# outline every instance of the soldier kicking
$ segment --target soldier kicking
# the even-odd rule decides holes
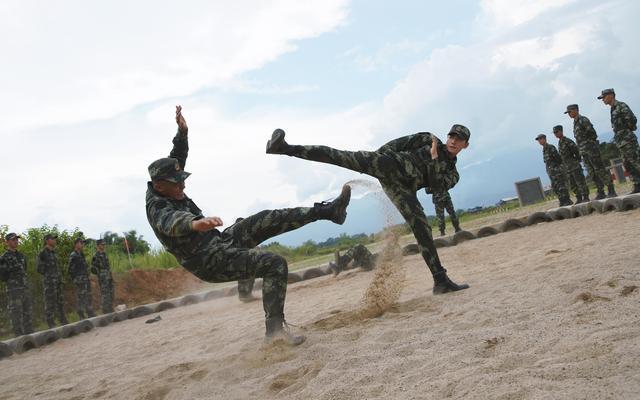
[[[216,230],[224,224],[219,217],[205,217],[193,201],[184,194],[185,180],[190,174],[184,170],[188,153],[188,128],[180,107],[176,106],[177,133],[173,140],[173,148],[168,158],[161,158],[150,164],[148,168],[151,180],[148,184],[146,199],[147,218],[156,236],[168,251],[175,256],[180,264],[200,279],[210,282],[226,282],[263,277],[262,298],[266,321],[266,343],[281,337],[290,345],[300,345],[306,337],[291,335],[285,322],[284,310],[288,273],[287,261],[281,256],[254,248],[260,243],[272,237],[301,227],[316,220],[328,220],[341,225],[346,218],[346,209],[350,200],[351,190],[348,185],[343,186],[341,194],[331,202],[315,203],[313,207],[304,207],[262,211],[246,218],[222,231]]]
[[[466,284],[458,285],[449,279],[445,269],[441,264],[434,244],[430,227],[422,206],[417,199],[416,192],[423,188],[429,188],[431,192],[451,189],[459,181],[459,175],[456,169],[457,154],[468,146],[470,132],[465,126],[455,124],[450,130],[446,144],[441,143],[433,134],[424,132],[399,138],[389,142],[376,151],[344,151],[320,145],[303,146],[299,145],[289,145],[285,140],[285,131],[276,128],[266,147],[266,154],[283,154],[303,159],[332,164],[372,176],[378,179],[384,191],[410,226],[418,243],[422,255],[433,276],[434,281],[433,294],[440,294],[469,288]]]

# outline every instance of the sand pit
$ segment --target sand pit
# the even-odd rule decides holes
[[[382,314],[371,318],[335,318],[363,309],[363,299],[377,272],[348,271],[336,277],[327,276],[291,285],[287,300],[287,320],[302,327],[309,339],[297,349],[262,345],[264,329],[261,303],[243,303],[232,296],[163,312],[161,322],[145,324],[144,319],[128,320],[0,360],[0,399],[290,399],[633,399],[640,391],[640,247],[640,210],[603,214],[540,224],[439,249],[444,264],[453,279],[473,285],[468,291],[432,297],[431,280],[419,254],[399,260],[406,273],[399,300]]]

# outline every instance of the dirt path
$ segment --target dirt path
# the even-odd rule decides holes
[[[401,262],[407,277],[399,302],[384,315],[369,320],[349,317],[357,310],[374,273],[350,271],[335,278],[328,276],[290,286],[287,302],[287,320],[304,328],[309,340],[298,348],[262,347],[263,327],[262,308],[259,302],[244,304],[230,297],[163,312],[161,322],[146,325],[143,318],[114,324],[0,361],[0,399],[244,399],[248,398],[309,399],[428,399],[432,398],[513,399],[565,398],[632,399],[640,390],[640,246],[640,210],[593,215],[529,227],[441,249],[440,255],[453,280],[471,283],[469,291],[435,297],[430,294],[431,282],[420,256],[404,257]]]

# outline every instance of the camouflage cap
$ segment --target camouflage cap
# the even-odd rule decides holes
[[[462,125],[458,124],[454,124],[451,128],[448,134],[449,135],[453,134],[464,140],[469,141],[470,137],[470,130],[466,127]]]
[[[603,99],[606,95],[611,94],[615,95],[615,92],[613,88],[609,88],[601,91],[601,95],[596,98],[601,99]]]
[[[87,240],[82,237],[79,237],[74,240],[74,244],[81,242],[84,244],[88,242],[88,240]]]
[[[579,111],[579,106],[576,104],[569,104],[571,105],[567,105],[566,110],[564,113],[567,114],[572,110]]]
[[[555,134],[556,131],[563,132],[563,126],[561,125],[557,125],[552,128],[552,129]]]
[[[54,234],[46,234],[44,237],[44,239],[45,241],[51,239],[57,239],[58,236]]]
[[[177,183],[182,182],[192,174],[182,170],[178,160],[174,158],[162,158],[155,161],[149,165],[148,169],[151,180],[163,180]]]
[[[540,134],[536,136],[535,140],[544,139],[546,139],[546,135],[544,134]]]
[[[22,237],[13,232],[6,234],[5,240],[11,240],[20,238]]]
[[[97,239],[96,241],[96,245],[98,245],[105,244],[105,240],[103,239]]]

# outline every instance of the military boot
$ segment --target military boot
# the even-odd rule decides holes
[[[337,224],[342,225],[346,218],[347,214],[346,209],[350,201],[351,191],[351,187],[348,185],[344,185],[340,194],[337,198],[330,202],[315,203],[313,208],[318,218],[321,219],[329,220]]]
[[[443,236],[445,236],[445,230],[440,230],[440,234],[441,238]]]
[[[596,195],[595,200],[601,200],[606,198],[606,196],[603,189],[602,188],[597,190],[597,197]]]
[[[86,318],[84,312],[82,311],[78,311],[79,320],[84,320]]]
[[[459,285],[450,280],[446,273],[446,268],[441,271],[433,275],[434,282],[433,293],[435,295],[444,294],[450,292],[463,290],[469,288],[469,284],[461,284]]]
[[[273,133],[271,139],[267,142],[266,149],[266,154],[287,154],[290,148],[289,144],[286,143],[285,138],[285,134],[284,130],[280,129],[276,129]]]
[[[54,320],[52,319],[47,319],[46,322],[48,326],[50,329],[55,327],[56,325]]]
[[[575,204],[579,204],[584,202],[584,200],[581,194],[577,194],[576,196],[576,200]]]
[[[573,202],[568,198],[563,198],[565,199],[560,199],[560,203],[558,204],[562,207],[563,206],[569,206],[573,204]]]
[[[609,185],[608,186],[608,193],[607,197],[611,198],[616,197],[617,197],[617,192],[616,194],[615,188],[613,184]]]
[[[640,193],[640,184],[634,184],[634,186],[632,192],[629,194],[635,194]]]
[[[265,319],[266,330],[265,339],[265,343],[268,344],[272,343],[277,340],[281,339],[290,346],[296,346],[302,344],[307,338],[303,335],[293,335],[290,330],[283,317],[273,317]]]

